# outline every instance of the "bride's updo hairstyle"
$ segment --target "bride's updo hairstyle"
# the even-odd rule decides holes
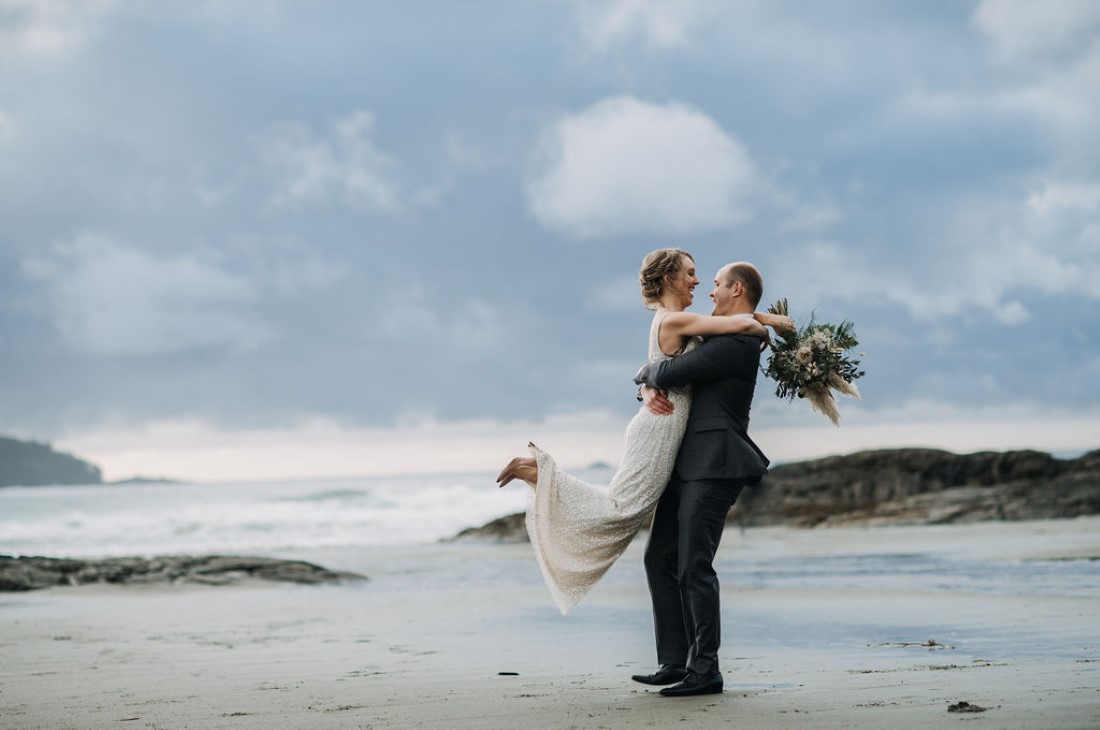
[[[693,256],[685,251],[677,248],[666,248],[656,250],[648,254],[643,261],[639,276],[641,291],[647,309],[656,309],[665,288],[665,276],[671,276],[675,277],[682,273],[684,256],[694,261]]]

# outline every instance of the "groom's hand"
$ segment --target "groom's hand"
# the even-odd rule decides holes
[[[649,411],[656,415],[671,415],[674,411],[674,406],[667,396],[667,392],[646,386],[641,389],[642,400],[644,404]]]

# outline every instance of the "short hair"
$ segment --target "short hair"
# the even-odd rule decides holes
[[[740,282],[745,290],[747,296],[752,308],[756,309],[763,295],[763,283],[761,274],[756,267],[749,263],[740,262],[732,264],[727,267],[727,286],[731,286],[735,282]]]
[[[644,258],[639,275],[639,280],[641,287],[641,293],[647,309],[656,309],[658,303],[664,292],[665,276],[677,276],[683,271],[683,258],[686,257],[694,262],[694,257],[689,253],[678,248],[666,248],[652,251]]]

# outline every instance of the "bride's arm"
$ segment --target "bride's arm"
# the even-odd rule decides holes
[[[661,324],[662,334],[679,337],[688,336],[708,336],[726,334],[737,334],[753,336],[762,338],[768,336],[764,325],[753,318],[745,316],[708,316],[690,312],[675,312],[668,315]]]

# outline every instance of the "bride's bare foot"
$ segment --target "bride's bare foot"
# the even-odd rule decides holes
[[[537,461],[532,457],[514,457],[498,476],[496,480],[500,488],[517,478],[527,482],[533,489],[537,482],[538,474]]]

